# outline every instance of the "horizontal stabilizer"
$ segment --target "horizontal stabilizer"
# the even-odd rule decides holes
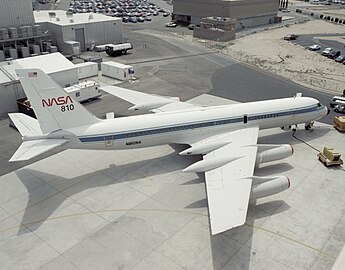
[[[38,120],[31,117],[27,115],[20,113],[10,113],[12,114],[8,114],[13,123],[18,130],[22,136],[31,136],[42,135],[42,133]]]
[[[63,145],[69,140],[55,139],[41,139],[43,140],[24,141],[17,150],[14,154],[9,161],[9,162],[20,161],[24,161],[28,160],[55,148]]]

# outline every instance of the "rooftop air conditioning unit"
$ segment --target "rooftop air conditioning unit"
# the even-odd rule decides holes
[[[70,19],[69,21],[70,23],[74,23],[74,19]]]
[[[58,17],[56,17],[56,21],[60,21],[60,18]]]

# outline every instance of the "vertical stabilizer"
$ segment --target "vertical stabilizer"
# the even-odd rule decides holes
[[[78,102],[74,100],[65,92],[63,88],[42,71],[38,69],[20,69],[16,71],[22,85],[24,91],[28,99],[29,99],[34,110],[43,133],[48,133],[56,130],[65,129],[81,126],[94,124],[100,121],[88,111]]]

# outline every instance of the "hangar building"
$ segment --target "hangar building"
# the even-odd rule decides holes
[[[173,0],[173,20],[188,23],[199,24],[202,18],[212,16],[236,19],[236,29],[238,29],[257,26],[276,22],[276,19],[279,7],[279,1],[273,0]]]
[[[94,46],[112,43],[123,43],[122,26],[122,19],[94,13],[85,13],[75,14],[60,10],[54,11],[34,11],[35,22],[51,32],[53,40],[52,43],[57,45],[59,51],[65,54],[77,55],[81,52],[94,47]]]
[[[0,116],[8,112],[14,112],[18,110],[17,104],[17,100],[26,97],[17,76],[15,70],[23,68],[38,68],[46,73],[62,87],[67,87],[78,83],[78,67],[71,62],[58,52],[50,54],[4,62],[0,63]]]

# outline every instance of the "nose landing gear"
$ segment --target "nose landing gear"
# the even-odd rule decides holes
[[[305,123],[305,130],[309,131],[313,129],[314,123],[315,122],[308,122],[310,123]]]

